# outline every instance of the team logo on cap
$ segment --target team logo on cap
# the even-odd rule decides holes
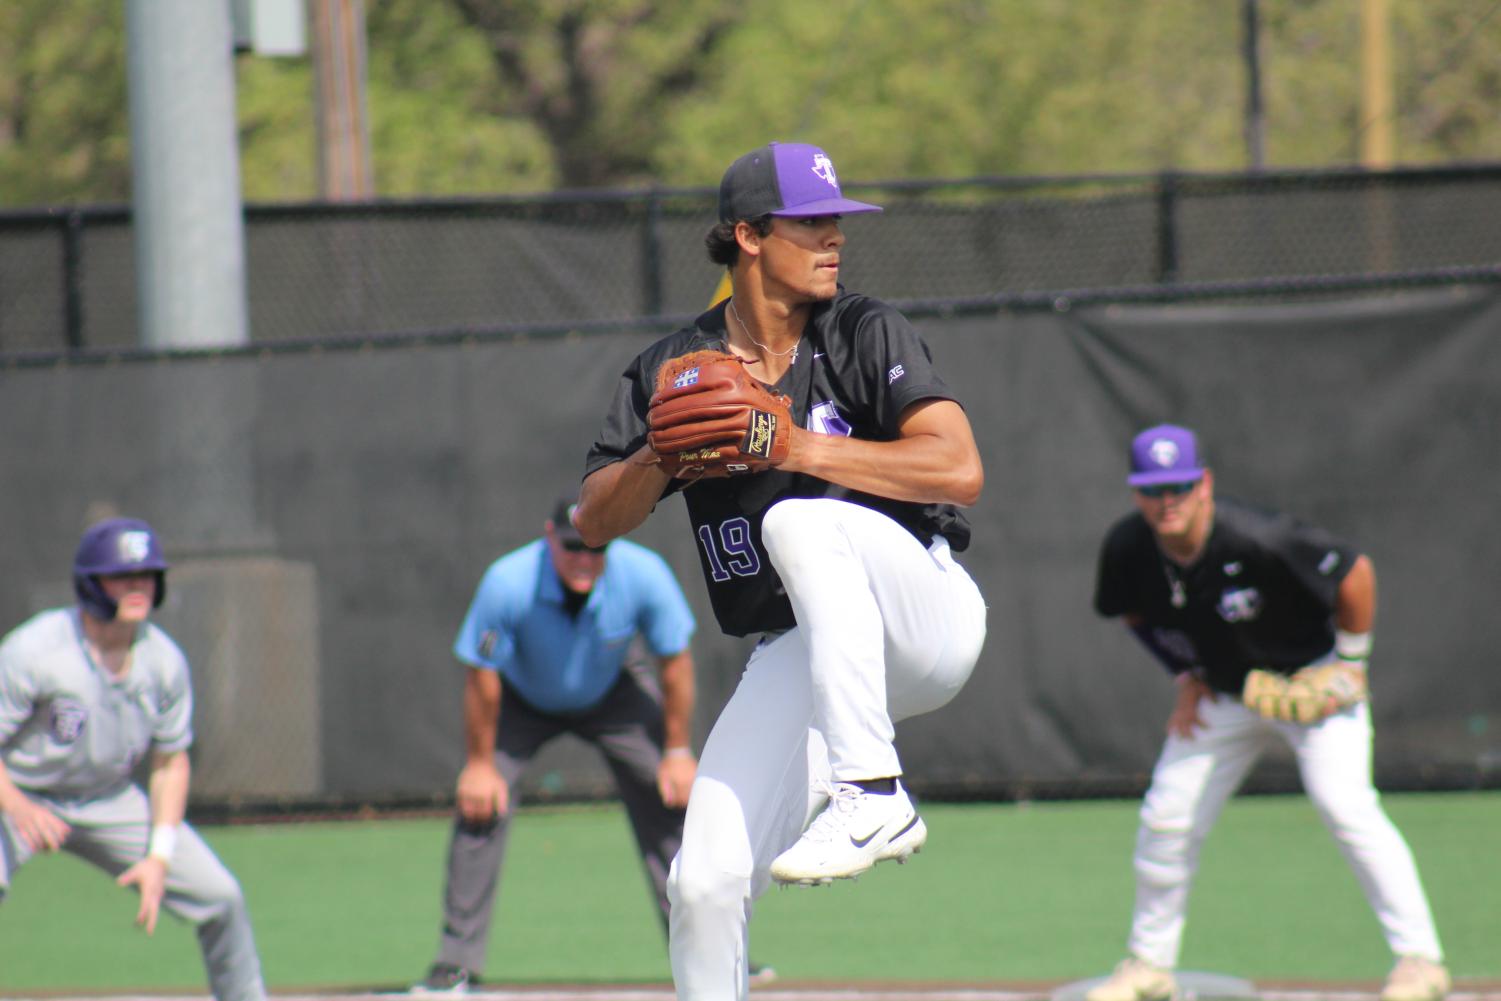
[[[822,152],[814,154],[812,170],[814,174],[834,188],[838,188],[837,178],[832,161]]]
[[[119,534],[118,539],[118,545],[119,557],[122,562],[142,562],[148,557],[150,549],[150,533],[143,531],[127,531]]]
[[[1148,456],[1162,468],[1171,468],[1177,461],[1180,454],[1179,445],[1170,439],[1160,438],[1153,441],[1148,448]]]
[[[58,743],[67,745],[75,743],[83,732],[88,716],[88,710],[81,702],[71,699],[58,699],[52,704],[50,726],[54,740]]]

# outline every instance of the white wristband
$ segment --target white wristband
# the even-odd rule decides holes
[[[678,746],[676,747],[666,748],[663,753],[663,758],[678,757],[691,757],[693,753],[690,747],[684,746]]]
[[[165,861],[170,861],[174,853],[178,838],[178,828],[174,825],[157,825],[152,828],[149,842],[148,856],[155,857]]]
[[[1350,661],[1363,661],[1368,659],[1372,646],[1372,637],[1370,632],[1354,633],[1342,630],[1337,630],[1335,640],[1335,652],[1340,659]]]

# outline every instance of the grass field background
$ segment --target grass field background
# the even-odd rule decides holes
[[[775,967],[784,981],[1062,982],[1102,974],[1120,958],[1132,903],[1131,856],[1138,804],[1132,800],[1020,804],[926,804],[929,846],[907,866],[884,865],[853,884],[770,891],[758,904],[752,927],[752,958]],[[203,832],[245,886],[270,989],[399,988],[424,972],[436,946],[447,820],[428,818],[209,827]],[[1304,796],[1235,799],[1206,846],[1193,900],[1181,966],[1273,982],[1375,982],[1389,969],[1390,956],[1356,882]],[[492,934],[488,982],[663,982],[669,979],[665,949],[623,812],[611,806],[524,809],[515,822]],[[203,990],[202,968],[190,927],[166,918],[150,940],[132,924],[135,897],[72,856],[48,856],[27,864],[0,910],[0,995],[17,992]],[[1501,792],[1387,795],[1384,803],[1417,857],[1458,986],[1501,978]]]

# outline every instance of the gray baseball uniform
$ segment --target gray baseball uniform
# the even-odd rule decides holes
[[[152,751],[177,752],[191,745],[192,692],[186,657],[166,633],[148,622],[140,627],[125,677],[115,679],[95,664],[87,651],[78,608],[44,611],[16,628],[0,642],[0,758],[13,784],[72,827],[63,848],[116,877],[145,856],[152,822],[147,794],[130,780],[134,767]],[[167,871],[164,907],[195,925],[214,996],[219,1001],[260,1001],[266,994],[246,906],[239,884],[197,833],[184,823]],[[0,815],[0,901],[14,876],[32,854],[8,816]]]

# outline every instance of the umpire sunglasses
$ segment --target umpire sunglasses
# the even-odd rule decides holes
[[[594,547],[587,546],[581,539],[567,539],[560,542],[563,549],[570,553],[588,552],[592,554],[601,554],[605,552],[606,546]]]

